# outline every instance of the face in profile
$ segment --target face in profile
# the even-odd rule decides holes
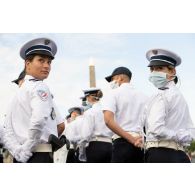
[[[50,57],[42,55],[36,55],[32,60],[28,60],[27,58],[26,63],[26,70],[27,74],[28,74],[38,79],[43,80],[47,78],[49,74],[51,69],[51,65],[52,59]]]

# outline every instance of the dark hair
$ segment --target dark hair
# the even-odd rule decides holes
[[[75,112],[80,115],[82,114],[82,110],[80,109],[75,109],[71,114],[74,112]]]
[[[101,90],[99,90],[95,93],[89,95],[93,96],[95,99],[96,100],[98,100],[103,97],[103,94]]]
[[[103,96],[103,92],[100,90],[99,90],[96,95],[98,98],[102,98]]]
[[[173,80],[176,85],[178,82],[178,78],[179,77],[175,76],[174,80]],[[172,66],[168,65],[170,66],[167,66],[169,70],[171,70],[176,67]]]
[[[25,62],[27,60],[31,62],[32,62],[35,56],[39,56],[45,58],[51,58],[49,59],[53,60],[53,58],[49,56],[43,54],[39,54],[33,53],[35,54],[31,54],[26,57]]]
[[[176,75],[174,79],[175,84],[179,83],[178,82],[178,77]]]
[[[34,57],[38,54],[30,54],[32,55],[28,55],[25,60],[26,61],[27,60],[31,62],[32,60],[33,62]]]

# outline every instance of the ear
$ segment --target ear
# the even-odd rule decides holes
[[[89,94],[86,98],[86,99],[89,103],[91,100],[91,96]]]
[[[169,71],[171,75],[175,75],[176,73],[176,69],[175,68],[171,68],[171,70],[169,67]]]
[[[25,68],[27,72],[30,68],[30,62],[31,61],[27,60],[25,62]]]
[[[171,71],[173,71],[173,75],[176,75],[176,69],[175,68]]]
[[[118,75],[118,81],[120,82],[124,80],[124,78],[122,74],[120,75]]]

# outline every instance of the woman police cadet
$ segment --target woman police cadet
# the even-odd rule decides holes
[[[81,130],[82,139],[81,143],[89,143],[89,144],[86,148],[86,154],[87,162],[90,163],[110,163],[112,154],[112,136],[113,134],[111,130],[107,128],[107,127],[104,121],[104,118],[100,101],[101,97],[102,98],[103,94],[101,90],[97,88],[89,88],[91,89],[83,90],[86,98],[86,102],[87,106],[91,108],[84,112],[84,116],[83,123]]]
[[[143,119],[146,129],[146,162],[187,162],[191,162],[190,161],[184,150],[184,146],[186,146],[190,144],[193,138],[194,130],[195,130],[191,119],[187,103],[177,87],[176,86],[178,79],[176,75],[176,71],[175,67],[181,63],[181,58],[174,53],[166,50],[160,49],[154,49],[147,52],[146,57],[150,61],[149,65],[151,73],[149,79],[154,85],[158,90],[157,94],[150,98],[147,105],[145,110]]]

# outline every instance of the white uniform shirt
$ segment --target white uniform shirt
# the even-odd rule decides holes
[[[53,101],[55,113],[56,113],[56,117],[55,121],[56,119],[56,124],[58,125],[65,122],[64,121],[64,120],[61,115],[54,101]]]
[[[81,130],[83,122],[83,115],[79,115],[81,116],[77,116],[76,119],[69,123],[66,127],[64,132],[67,139],[72,143],[76,143],[80,141],[81,139]]]
[[[56,114],[54,108],[54,106],[51,94],[46,84],[42,81],[38,81],[31,76],[27,75],[26,74],[24,82],[18,90],[16,95],[12,103],[6,118],[5,125],[6,129],[5,130],[9,138],[9,134],[13,135],[20,144],[22,144],[29,139],[29,134],[32,129],[37,130],[41,132],[41,142],[46,143],[50,134],[53,134],[57,136]]]
[[[124,131],[131,132],[138,132],[139,120],[140,122],[139,118],[141,117],[145,103],[147,99],[145,95],[138,91],[133,88],[130,83],[123,83],[121,86],[115,89],[111,90],[111,92],[106,95],[102,100],[102,110],[107,110],[113,112],[115,116],[115,119],[118,124]]]
[[[170,89],[162,90],[158,90],[158,93],[150,98],[146,106],[144,111],[143,120],[145,124],[147,136],[146,141],[170,140],[181,141],[182,135],[176,134],[180,131],[184,133],[190,132],[195,130],[190,116],[188,106],[183,96],[175,85],[174,81],[168,83],[166,87]]]
[[[111,138],[113,134],[113,133],[106,125],[104,120],[104,116],[102,111],[102,107],[100,102],[96,102],[98,103],[93,104],[92,108],[88,109],[85,113],[84,111],[84,116],[83,123],[81,131],[82,136],[82,140],[86,141],[90,141],[90,139],[97,137],[104,137]]]

